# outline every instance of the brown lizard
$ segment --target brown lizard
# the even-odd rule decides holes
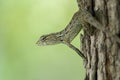
[[[68,46],[77,52],[78,54],[79,55],[83,58],[85,59],[85,57],[83,53],[73,45],[72,46],[71,41],[75,38],[82,28],[86,22],[92,24],[90,25],[96,26],[99,30],[99,28],[101,29],[102,27],[100,26],[102,26],[89,12],[85,11],[80,11],[80,10],[76,12],[73,16],[70,22],[65,29],[59,32],[49,34],[41,36],[39,40],[38,40],[36,44],[40,45],[38,46],[50,45],[62,43],[66,44]]]
[[[65,44],[77,52],[79,56],[80,56],[84,59],[86,59],[86,58],[82,52],[77,48],[73,45],[72,46],[71,42],[77,35],[81,30],[83,26],[84,27],[85,24],[88,23],[94,27],[100,30],[105,32],[105,29],[103,25],[92,16],[90,12],[89,12],[84,9],[78,9],[80,10],[76,12],[73,16],[70,22],[66,27],[65,29],[59,32],[49,34],[41,36],[39,40],[38,40],[36,44],[38,44],[40,46],[48,45],[52,45],[61,43]],[[120,42],[120,39],[116,36],[115,36],[118,42]],[[110,31],[109,34],[110,35],[111,35]]]
[[[37,42],[38,45],[41,46],[48,45],[52,45],[61,43],[65,44],[77,52],[79,56],[83,57],[81,58],[85,58],[85,57],[81,51],[79,51],[79,49],[72,45],[71,42],[77,35],[80,31],[82,29],[82,25],[80,23],[79,18],[80,12],[79,11],[77,12],[73,15],[72,19],[65,29],[59,32],[49,34],[41,36],[39,40]]]

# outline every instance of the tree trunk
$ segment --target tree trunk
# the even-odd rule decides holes
[[[89,27],[92,29],[86,30],[88,29],[83,29],[84,31],[84,36],[81,36],[81,38],[82,50],[85,55],[87,58],[87,62],[83,62],[86,64],[84,64],[86,69],[86,76],[85,80],[120,80],[120,44],[115,41],[113,37],[115,35],[120,35],[120,0],[81,0],[79,1],[83,1],[83,2],[85,6],[98,21],[103,24],[106,29],[113,35],[109,36],[108,37],[107,32],[104,32],[94,28],[95,27]],[[88,32],[92,32],[92,34],[88,34]]]

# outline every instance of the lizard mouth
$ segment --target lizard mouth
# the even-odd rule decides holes
[[[46,43],[39,41],[38,41],[35,43],[39,46],[45,46],[46,44]]]
[[[37,41],[36,43],[38,46],[39,42],[39,41]]]
[[[41,41],[37,41],[36,44],[39,46],[43,46],[41,44],[42,42]]]

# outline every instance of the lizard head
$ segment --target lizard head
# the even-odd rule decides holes
[[[56,44],[60,42],[57,37],[56,34],[47,34],[49,35],[44,35],[40,37],[38,41],[35,43],[39,46],[51,45]]]

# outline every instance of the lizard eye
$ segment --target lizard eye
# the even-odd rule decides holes
[[[45,36],[41,36],[40,38],[41,40],[45,40],[46,37]]]

